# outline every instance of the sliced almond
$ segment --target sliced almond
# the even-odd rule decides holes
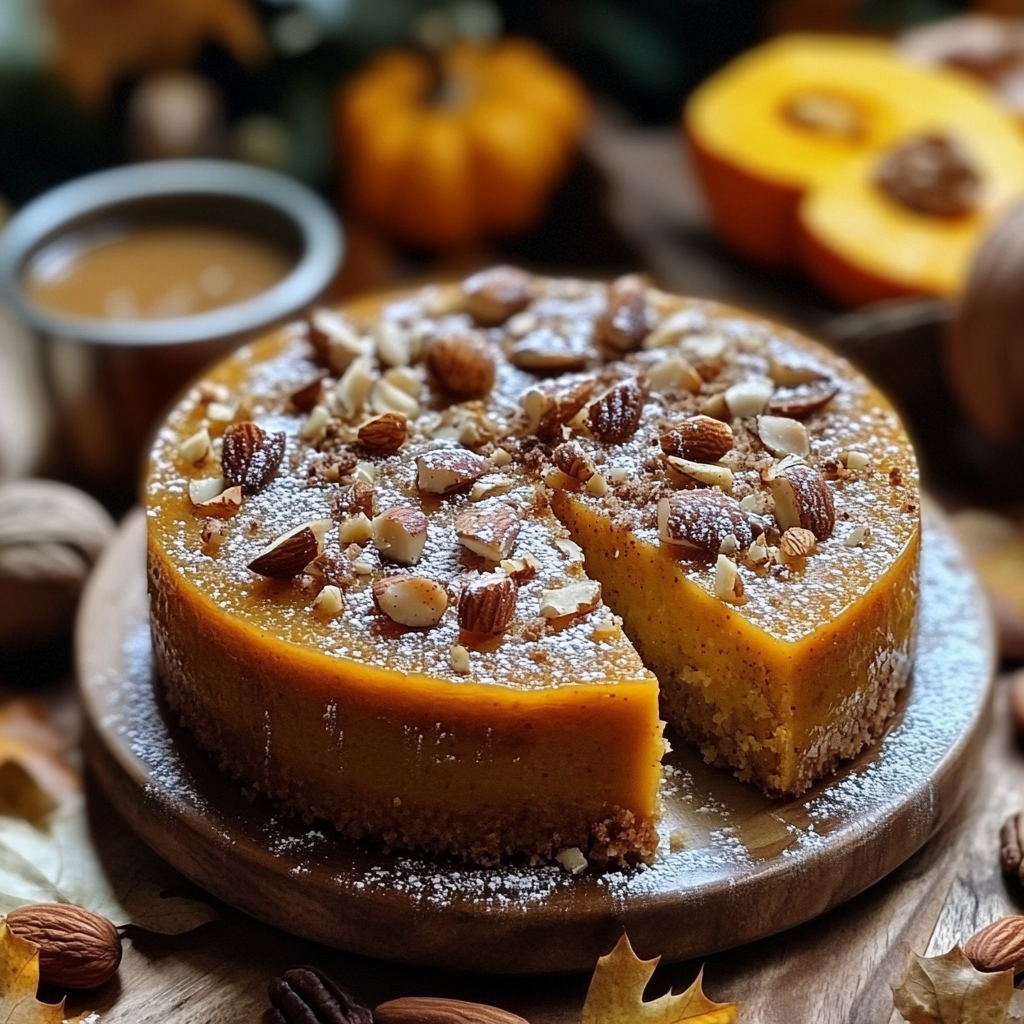
[[[323,550],[324,535],[335,525],[331,519],[322,519],[303,524],[277,538],[248,563],[248,568],[261,575],[272,578],[288,578],[300,574]]]
[[[566,373],[584,369],[590,361],[597,357],[597,352],[582,335],[558,331],[547,325],[543,325],[514,342],[508,353],[509,361],[518,368],[534,371],[552,373],[559,372]]]
[[[463,590],[459,600],[458,613],[459,624],[462,629],[475,633],[494,635],[504,632],[515,613],[518,591],[517,582],[503,573],[489,573],[475,577]]]
[[[482,326],[496,326],[505,322],[509,317],[525,308],[532,299],[535,286],[531,275],[515,266],[499,265],[474,274],[462,282],[463,308]]]
[[[354,417],[362,410],[374,384],[371,360],[366,356],[359,356],[349,364],[335,388],[333,395],[335,404],[340,414],[348,418]]]
[[[683,389],[695,394],[699,392],[703,384],[703,379],[694,367],[682,356],[674,355],[661,360],[648,367],[646,373],[649,389],[652,393],[661,393],[669,391]]]
[[[472,486],[469,496],[470,502],[477,503],[487,499],[509,493],[514,483],[511,479],[496,474],[477,481]]]
[[[752,417],[763,413],[767,404],[775,389],[773,382],[762,378],[749,378],[733,385],[724,392],[724,400],[731,414],[737,417]]]
[[[706,486],[718,487],[727,492],[731,492],[733,485],[733,475],[732,470],[724,466],[693,461],[673,456],[666,456],[666,461],[673,472],[682,476],[688,481],[693,481]]]
[[[528,418],[528,432],[542,439],[548,439],[559,435],[560,429],[581,411],[593,392],[596,383],[591,379],[568,383],[552,382],[538,385],[525,392],[520,398],[520,403]]]
[[[724,391],[713,395],[709,396],[700,403],[700,409],[701,413],[710,417],[724,421],[730,419],[732,415],[726,401]]]
[[[737,500],[719,491],[702,489],[691,491],[680,491],[660,500],[658,507],[658,529],[662,543],[672,545],[699,556],[708,557],[718,553],[725,538],[732,534],[737,540],[740,548],[747,548],[753,542],[755,526],[761,533],[758,518],[743,510]]]
[[[464,645],[456,644],[450,648],[450,661],[453,671],[463,674],[468,674],[471,668],[470,654],[468,650]]]
[[[353,322],[344,314],[328,309],[317,309],[309,317],[309,339],[320,358],[336,373],[344,373],[355,359],[366,354],[367,344],[361,339]]]
[[[406,367],[412,362],[415,344],[414,335],[406,327],[392,320],[383,319],[378,321],[374,330],[375,349],[378,360],[384,367]]]
[[[363,424],[358,431],[358,439],[361,444],[375,452],[386,455],[395,454],[407,440],[408,430],[406,418],[399,413],[387,412]]]
[[[208,501],[220,494],[224,489],[224,481],[223,476],[193,479],[188,482],[188,490],[190,501],[195,505]]]
[[[199,517],[230,518],[238,513],[242,504],[242,488],[234,485],[203,501],[194,503],[193,514]]]
[[[417,485],[420,490],[428,493],[447,495],[469,487],[474,482],[490,470],[491,466],[489,460],[468,450],[457,448],[436,449],[417,457]]]
[[[843,542],[846,547],[851,548],[863,546],[871,539],[871,531],[870,527],[864,524],[860,524],[854,526],[847,534]]]
[[[809,435],[805,426],[797,420],[785,416],[759,415],[756,421],[757,434],[762,443],[769,451],[778,456],[796,455],[805,457],[810,451]]]
[[[330,420],[330,413],[326,406],[319,404],[313,407],[300,429],[300,436],[303,441],[316,442],[322,437]]]
[[[382,378],[373,383],[369,396],[369,403],[372,410],[378,414],[394,413],[409,419],[417,417],[420,411],[420,405],[417,399],[386,379]]]
[[[491,460],[495,467],[502,468],[508,465],[512,462],[512,456],[505,448],[498,448],[492,453]]]
[[[211,402],[207,408],[207,416],[212,422],[219,423],[230,423],[235,419],[239,409],[238,405],[220,402]]]
[[[391,367],[384,372],[383,378],[395,387],[419,401],[424,381],[416,367]]]
[[[534,577],[541,566],[540,562],[532,553],[528,552],[520,557],[501,560],[500,567],[507,575],[519,582]]]
[[[392,506],[375,517],[372,522],[373,539],[378,552],[383,556],[399,564],[410,566],[415,564],[419,561],[427,538],[428,522],[422,511],[411,506]]]
[[[826,380],[826,376],[813,364],[802,361],[796,356],[789,357],[784,361],[773,355],[769,357],[769,375],[778,387],[793,388]]]
[[[779,542],[779,549],[788,557],[806,557],[814,553],[817,546],[817,539],[814,533],[807,529],[800,527],[790,527],[784,531]]]
[[[838,384],[825,380],[797,386],[793,388],[781,388],[776,390],[768,404],[766,411],[770,414],[795,418],[799,419],[808,416],[824,407],[837,395],[840,389]]]
[[[343,545],[368,543],[373,537],[373,525],[369,517],[363,511],[343,521],[339,527],[339,539]]]
[[[744,599],[744,587],[737,565],[724,554],[719,554],[717,558],[714,581],[714,591],[716,596],[725,601],[732,603],[742,603]]]
[[[477,331],[448,332],[435,338],[428,349],[427,360],[429,366],[444,389],[454,395],[478,398],[486,396],[494,385],[496,369],[489,345],[481,333]]]
[[[734,433],[728,424],[707,415],[696,415],[679,423],[660,436],[661,447],[665,454],[698,462],[716,462],[734,447]]]
[[[337,617],[344,609],[344,598],[341,589],[335,585],[329,584],[323,587],[313,602],[313,609],[319,614],[329,618]]]
[[[398,624],[411,628],[431,628],[439,623],[448,605],[448,593],[443,585],[431,579],[406,573],[400,573],[377,580],[373,585],[372,592],[375,605],[379,611]]]
[[[775,516],[782,530],[799,527],[809,530],[819,540],[828,539],[832,534],[835,522],[834,506],[830,489],[818,470],[802,462],[795,462],[783,468],[781,463],[769,483],[775,504]]]
[[[654,326],[644,341],[643,347],[649,349],[672,346],[677,344],[680,340],[698,328],[705,320],[705,316],[695,309],[682,309],[672,313],[659,323]]]
[[[680,350],[687,359],[697,368],[715,366],[720,368],[724,360],[727,349],[727,343],[725,337],[719,334],[711,334],[703,333],[688,336],[680,343]]]
[[[542,618],[559,618],[584,615],[596,609],[601,604],[601,583],[591,580],[573,581],[562,588],[544,590],[541,595],[539,613]]]
[[[211,452],[211,439],[207,428],[203,427],[181,443],[178,448],[180,455],[188,462],[198,465],[204,461]]]
[[[497,562],[507,558],[512,550],[521,528],[521,521],[515,509],[501,501],[487,505],[473,506],[463,509],[456,518],[455,527],[459,542],[470,551],[488,560]]]

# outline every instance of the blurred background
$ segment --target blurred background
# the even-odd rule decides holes
[[[1024,360],[1017,359],[1024,309],[1024,145],[1024,0],[277,0],[3,0],[0,4],[0,224],[49,190],[91,172],[156,160],[209,157],[265,168],[302,183],[327,201],[344,228],[346,253],[323,301],[511,262],[539,271],[605,277],[641,269],[664,289],[729,301],[796,325],[836,347],[872,375],[906,416],[922,455],[928,487],[956,516],[1000,607],[1006,653],[1024,656],[1024,542],[1016,507],[1024,492],[1016,457],[1024,431]],[[39,590],[44,625],[0,627],[2,657],[67,633],[70,612],[52,595],[76,593],[106,535],[99,507],[118,517],[133,501],[138,460],[106,466],[77,446],[95,422],[68,412],[55,397],[57,383],[96,405],[106,401],[78,361],[64,358],[57,369],[36,325],[0,303],[0,620]],[[77,496],[25,492],[25,481],[42,477],[70,481],[98,501],[84,544]],[[140,388],[147,372],[178,388],[183,382],[139,363],[132,372]],[[146,430],[160,413],[158,404],[144,413]]]

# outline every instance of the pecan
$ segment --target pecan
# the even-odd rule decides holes
[[[372,1024],[373,1017],[369,1009],[340,987],[322,969],[306,965],[292,968],[269,983],[268,992],[272,1007],[268,1017],[270,1024]]]
[[[241,486],[243,494],[250,495],[258,492],[267,486],[276,474],[285,450],[285,433],[269,434],[252,421],[245,421],[228,427],[224,433],[221,459],[223,476],[228,487]]]
[[[588,407],[588,424],[593,434],[600,440],[606,443],[615,443],[627,440],[634,434],[640,422],[646,397],[646,391],[641,381],[635,378],[629,378],[616,384],[604,395]]]

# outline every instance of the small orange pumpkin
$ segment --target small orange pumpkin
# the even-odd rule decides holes
[[[387,51],[343,86],[338,103],[339,134],[351,202],[357,209],[404,242],[429,248],[463,244],[489,234],[513,235],[528,230],[538,219],[553,188],[566,171],[585,127],[589,106],[584,89],[573,74],[553,61],[540,47],[526,40],[509,38],[490,46],[460,42],[436,59],[413,51]]]

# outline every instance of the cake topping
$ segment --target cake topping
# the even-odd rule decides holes
[[[741,417],[750,417],[759,415],[763,412],[774,391],[774,385],[772,381],[761,378],[752,377],[741,381],[728,388],[724,393],[724,400],[729,412],[734,416]]]
[[[806,456],[810,451],[808,432],[802,423],[790,417],[770,415],[760,415],[755,422],[758,436],[764,446],[777,456],[797,455]]]
[[[596,469],[593,462],[578,442],[570,441],[557,446],[552,453],[552,459],[556,467],[565,474],[580,483],[586,483],[595,473]]]
[[[562,427],[579,413],[593,392],[596,383],[591,379],[577,381],[539,383],[521,396],[520,403],[528,418],[528,431],[543,439],[549,439],[559,435]]]
[[[499,265],[472,275],[463,282],[464,308],[482,326],[495,326],[505,322],[513,314],[525,309],[533,296],[533,279],[528,273],[516,267]]]
[[[381,555],[399,564],[410,566],[416,564],[420,559],[427,538],[428,520],[421,510],[410,506],[394,506],[384,510],[372,520],[372,528],[374,543]]]
[[[601,584],[593,580],[580,580],[572,582],[561,588],[544,590],[541,595],[539,613],[541,617],[548,619],[585,615],[601,605]]]
[[[835,522],[835,511],[830,489],[818,470],[800,461],[789,463],[785,460],[778,467],[770,482],[771,492],[775,502],[775,516],[783,531],[795,526],[809,530],[818,540],[828,539],[832,534]]]
[[[363,424],[358,431],[358,439],[361,444],[376,453],[387,455],[396,453],[406,441],[408,434],[407,421],[405,417],[397,413],[387,412]]]
[[[636,378],[629,378],[619,382],[588,408],[588,427],[597,438],[606,443],[622,442],[633,436],[639,425],[646,397],[646,391],[642,382]]]
[[[515,342],[509,351],[509,361],[520,369],[544,372],[570,372],[584,369],[590,361],[597,357],[597,353],[592,347],[589,335],[577,329],[573,330],[565,327],[558,329],[550,325],[541,325]]]
[[[343,416],[354,417],[363,407],[370,394],[374,381],[370,359],[366,356],[359,356],[352,361],[344,372],[333,393],[334,404]]]
[[[641,347],[650,330],[647,308],[647,281],[640,275],[631,274],[619,278],[609,287],[606,310],[598,317],[595,326],[595,334],[600,343],[619,352],[635,351]]]
[[[369,517],[363,511],[343,521],[339,527],[339,539],[342,544],[364,544],[373,539],[373,526]]]
[[[817,539],[814,533],[808,529],[800,527],[790,527],[783,533],[779,543],[779,549],[785,555],[791,557],[805,557],[810,555],[815,551],[817,544]]]
[[[442,333],[431,342],[427,356],[428,365],[445,391],[458,396],[481,398],[487,395],[493,387],[495,378],[495,364],[486,341],[478,331],[467,330]]]
[[[469,632],[494,635],[504,632],[515,613],[518,589],[515,581],[500,571],[478,576],[470,581],[463,590],[459,600],[458,617],[460,627]]]
[[[221,457],[222,471],[228,486],[241,486],[243,494],[252,495],[264,489],[276,475],[285,451],[285,434],[281,432],[269,434],[251,420],[229,426],[223,435]]]
[[[193,514],[199,517],[230,518],[239,512],[242,504],[242,489],[238,486],[232,486],[204,500],[197,501],[193,498],[194,503]]]
[[[497,562],[508,557],[520,532],[521,524],[519,516],[513,508],[501,501],[469,507],[461,511],[456,519],[455,527],[460,543],[470,551],[488,560]]]
[[[224,481],[223,476],[191,479],[188,483],[188,495],[194,506],[210,500],[221,493],[224,489]]]
[[[300,429],[300,438],[306,442],[317,443],[324,435],[330,419],[330,413],[326,405],[318,404],[313,407]]]
[[[414,418],[420,414],[420,404],[417,398],[411,395],[392,381],[382,377],[373,382],[368,399],[373,412],[380,414],[393,413],[409,418]]]
[[[397,624],[415,629],[431,628],[439,623],[448,605],[448,595],[444,586],[430,578],[404,573],[399,573],[376,581],[372,588],[373,599],[377,609]]]
[[[272,578],[289,578],[299,574],[322,553],[324,536],[333,525],[333,520],[325,519],[313,521],[299,526],[277,538],[248,563],[248,568],[261,575]]]
[[[753,526],[758,525],[755,516],[745,511],[735,499],[715,489],[678,492],[660,500],[658,506],[658,520],[659,536],[663,543],[675,545],[700,556],[709,557],[718,553],[725,538],[733,534],[741,548],[748,548],[754,538]]]
[[[646,372],[649,390],[655,394],[680,389],[685,389],[695,394],[699,392],[703,384],[703,379],[696,369],[682,356],[674,355],[662,359],[648,366]]]
[[[441,495],[448,495],[467,488],[491,469],[491,464],[488,459],[467,450],[459,448],[445,448],[431,451],[417,457],[417,487],[424,492]]]
[[[661,447],[665,454],[698,462],[716,462],[734,447],[734,436],[731,427],[726,423],[705,415],[696,415],[674,426],[660,437]]]
[[[207,428],[203,427],[190,436],[179,445],[178,451],[186,461],[195,465],[201,464],[211,452],[211,439]]]
[[[766,408],[769,414],[801,419],[821,409],[839,393],[839,385],[826,380],[820,380],[813,382],[800,384],[794,387],[779,388],[772,396]]]
[[[313,610],[328,618],[337,617],[344,609],[344,598],[341,590],[337,585],[328,584],[323,587],[313,602]]]
[[[314,559],[307,567],[307,571],[314,575],[319,575],[326,584],[341,588],[351,585],[354,580],[354,572],[351,561],[343,555],[333,555],[323,552]]]
[[[343,373],[356,358],[366,353],[366,345],[360,338],[354,325],[345,314],[326,309],[318,309],[311,314],[308,324],[308,337],[319,358],[336,373]]]
[[[714,589],[716,596],[725,601],[732,603],[742,603],[744,599],[744,586],[737,565],[724,554],[718,554],[716,564],[714,582]]]
[[[734,478],[732,470],[724,466],[693,461],[673,456],[667,456],[666,460],[669,466],[674,484],[685,487],[690,487],[696,484],[719,487],[722,491],[732,492]]]
[[[289,395],[289,402],[297,410],[304,413],[310,413],[316,405],[320,403],[324,388],[325,375],[321,373],[308,383],[292,391]]]

